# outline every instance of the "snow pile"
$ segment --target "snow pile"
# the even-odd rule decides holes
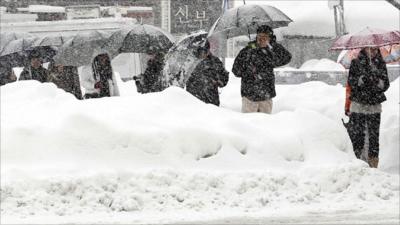
[[[392,155],[398,143],[399,128],[398,124],[399,80],[395,80],[387,94],[389,100],[383,105],[382,126],[383,145],[390,151],[382,151],[380,170],[371,169],[363,162],[355,159],[348,136],[339,119],[343,109],[344,89],[339,86],[329,86],[320,82],[312,82],[299,85],[277,87],[278,96],[274,102],[273,115],[240,113],[240,80],[232,77],[228,86],[222,90],[221,108],[204,104],[180,88],[172,87],[160,93],[142,95],[133,92],[134,82],[121,83],[120,89],[124,96],[80,101],[51,84],[43,84],[33,81],[16,82],[1,87],[1,217],[7,223],[162,223],[220,219],[226,217],[264,217],[301,216],[338,213],[380,215],[391,222],[398,222],[399,202],[399,175],[383,173],[382,169],[398,168],[399,164]],[[397,119],[397,123],[389,122]]]
[[[342,65],[331,60],[326,58],[322,58],[324,59],[312,59],[305,62],[302,65],[299,69],[299,70],[310,71],[345,71],[345,69]]]

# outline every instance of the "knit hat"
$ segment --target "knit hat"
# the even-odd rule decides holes
[[[265,33],[269,35],[270,36],[272,36],[274,33],[271,27],[267,25],[262,25],[258,27],[257,30],[257,34],[261,33]]]

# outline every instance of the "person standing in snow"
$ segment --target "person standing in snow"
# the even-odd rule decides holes
[[[291,54],[281,45],[276,42],[276,38],[271,28],[267,25],[258,26],[256,41],[249,42],[247,46],[239,52],[238,56],[235,59],[232,71],[234,75],[241,78],[242,112],[246,113],[253,112],[261,112],[271,114],[273,102],[272,99],[276,96],[275,85],[275,78],[273,70],[276,67],[282,66],[290,62],[291,58]]]
[[[24,68],[20,75],[19,80],[36,80],[40,82],[47,82],[49,73],[47,69],[45,69],[42,65],[42,61],[40,58],[40,53],[36,51],[32,51],[29,55],[30,64],[29,66]]]
[[[113,72],[110,57],[106,54],[100,54],[95,57],[92,64],[92,69],[94,81],[94,85],[95,93],[89,93],[85,94],[85,98],[109,97],[114,96],[119,96],[119,92]]]
[[[351,90],[350,93],[350,105],[349,114],[350,116],[349,125],[354,136],[352,139],[353,149],[357,158],[360,158],[364,147],[365,135],[365,131],[368,131],[369,148],[368,151],[368,163],[370,167],[377,168],[379,161],[379,133],[381,117],[382,107],[381,103],[385,101],[386,97],[384,93],[390,86],[386,65],[378,48],[367,47],[360,51],[358,58],[352,60],[349,71],[348,82]]]
[[[71,66],[64,66],[60,64],[55,64],[53,62],[50,66],[49,82],[53,83],[59,88],[74,95],[77,99],[82,99],[82,95],[79,78],[78,71],[79,70],[75,67]]]
[[[14,82],[18,79],[13,71],[12,67],[5,61],[0,61],[0,86],[5,85],[5,84]]]
[[[134,76],[133,78],[137,87],[138,92],[145,94],[144,93],[158,92],[162,90],[161,80],[162,72],[164,64],[164,54],[160,52],[156,53],[153,53],[149,54],[149,60],[147,61],[147,65],[146,69],[144,73],[139,75],[140,76]]]
[[[204,45],[205,46],[201,46],[195,50],[195,56],[202,60],[198,64],[193,71],[186,84],[186,90],[193,95],[204,102],[213,104],[219,106],[220,102],[219,97],[218,88],[225,87],[229,79],[229,72],[226,71],[223,64],[219,58],[212,55],[210,51],[210,44],[207,40]]]

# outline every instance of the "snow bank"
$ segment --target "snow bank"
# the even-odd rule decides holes
[[[180,88],[172,87],[163,92],[143,95],[134,92],[134,82],[120,83],[123,96],[79,101],[51,84],[43,84],[33,81],[16,82],[1,87],[1,215],[6,223],[160,223],[221,219],[225,217],[300,216],[337,213],[382,215],[398,223],[399,201],[399,175],[381,172],[381,170],[395,170],[400,164],[393,155],[398,147],[398,125],[399,79],[394,82],[387,94],[389,100],[384,105],[382,119],[382,142],[381,165],[379,170],[371,169],[363,162],[355,159],[348,136],[340,120],[343,110],[344,88],[339,86],[329,86],[320,82],[312,82],[299,85],[277,87],[278,95],[274,102],[273,115],[240,113],[240,80],[232,77],[228,86],[222,90],[221,108],[204,104]],[[390,122],[397,119],[397,123]]]
[[[345,71],[345,69],[342,65],[331,60],[326,58],[322,58],[324,59],[312,59],[305,62],[302,65],[299,69],[299,70],[312,71]]]

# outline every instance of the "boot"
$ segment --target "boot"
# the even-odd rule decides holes
[[[379,159],[378,157],[371,157],[368,159],[368,163],[371,168],[376,168],[378,167]]]

